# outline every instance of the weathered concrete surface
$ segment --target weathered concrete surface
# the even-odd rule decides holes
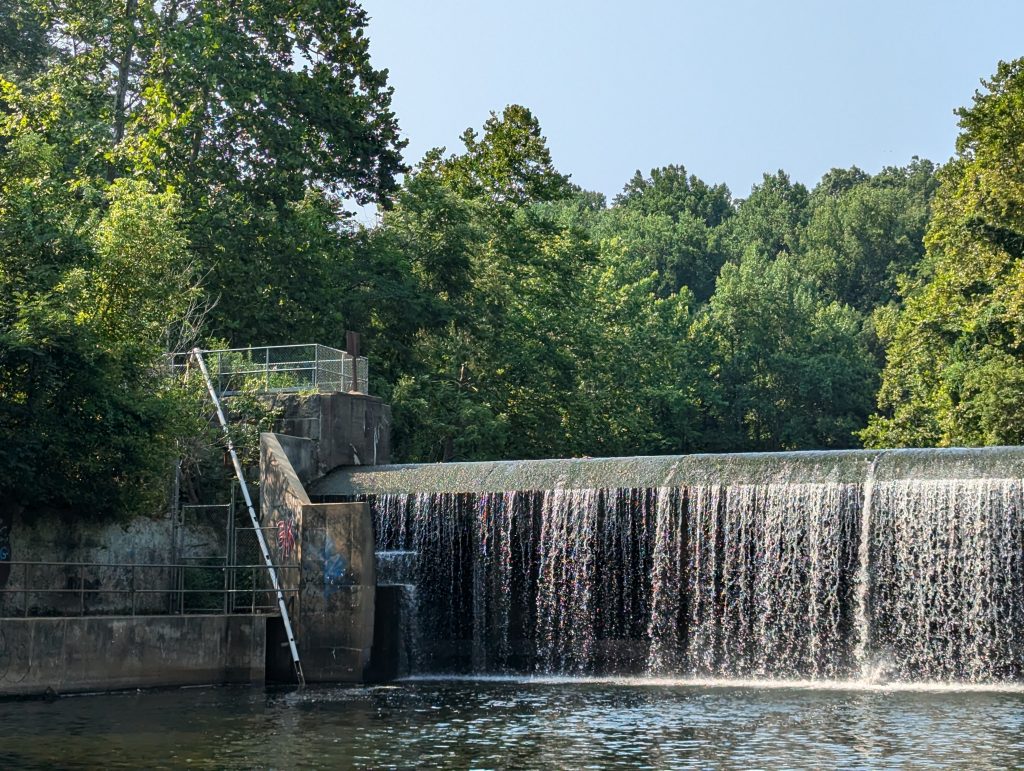
[[[283,413],[277,424],[280,433],[313,440],[315,473],[308,476],[301,472],[304,484],[340,466],[352,466],[386,464],[390,462],[390,437],[391,409],[380,398],[361,394],[339,393],[325,393],[308,395],[278,395],[273,397],[274,405],[283,409]]]
[[[297,590],[297,596],[288,601],[305,676],[308,681],[360,682],[364,679],[373,641],[375,581],[374,541],[369,507],[365,504],[311,504],[299,474],[291,462],[289,450],[302,450],[301,446],[273,434],[262,434],[261,438],[260,493],[263,524],[269,528],[272,557],[276,565],[298,564],[300,570],[282,570],[282,587]]]
[[[136,594],[136,612],[165,612],[170,601],[167,592],[173,586],[173,572],[168,568],[157,567],[130,569],[125,564],[167,565],[173,561],[173,526],[169,517],[137,518],[128,523],[95,523],[50,511],[21,512],[6,523],[6,559],[18,562],[103,563],[86,568],[61,565],[38,565],[10,564],[0,577],[0,615],[23,615],[26,605],[32,614],[81,614],[83,603],[87,614],[131,613],[131,587],[146,591]],[[61,590],[56,592],[20,592],[27,587]]]
[[[301,612],[298,628],[304,671],[309,681],[363,681],[370,657],[374,634],[375,572],[372,522],[368,505],[364,503],[311,504],[303,509],[301,580],[300,592]]]
[[[299,437],[282,434],[273,434],[280,448],[291,465],[300,484],[305,486],[318,476],[317,457],[317,444],[314,440],[304,437]]]
[[[260,504],[262,525],[270,530],[265,531],[274,564],[280,566],[301,564],[303,544],[301,538],[303,510],[310,502],[301,479],[292,463],[286,447],[294,447],[297,440],[276,434],[266,433],[260,435]],[[287,596],[290,614],[295,615],[299,612],[298,604],[299,574],[297,570],[280,570],[279,578],[282,588],[289,592]]]
[[[11,559],[21,561],[49,561],[115,563],[168,563],[172,561],[172,522],[168,516],[136,518],[127,523],[96,523],[77,517],[46,511],[25,512],[10,523],[10,537]]]
[[[0,619],[0,696],[41,694],[50,689],[59,693],[153,687],[230,683],[263,683],[266,654],[266,618],[258,616],[197,615],[193,616],[162,616]]]

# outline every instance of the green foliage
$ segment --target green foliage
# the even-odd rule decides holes
[[[694,342],[703,352],[704,367],[711,377],[703,386],[707,393],[707,449],[773,450],[850,447],[855,444],[854,431],[863,425],[870,410],[875,383],[873,361],[860,335],[860,318],[853,308],[822,300],[791,258],[784,255],[774,261],[752,251],[737,264],[724,267],[712,300],[691,331]]]
[[[724,234],[724,243],[734,261],[751,252],[773,259],[781,254],[796,254],[799,250],[802,233],[810,214],[809,193],[804,185],[792,182],[787,174],[781,170],[774,174],[765,174],[762,183],[754,186],[749,197],[738,204],[735,216],[731,218]]]
[[[465,199],[485,199],[491,203],[517,206],[564,197],[569,189],[568,177],[556,172],[538,121],[527,108],[517,105],[509,105],[500,116],[493,112],[484,125],[482,138],[472,129],[466,129],[461,138],[466,152],[441,160],[443,149],[427,155],[426,166],[435,166],[447,186]]]
[[[343,210],[346,200],[387,202],[403,164],[385,73],[370,66],[365,13],[355,2],[232,2],[201,0],[53,3],[10,0],[0,5],[5,24],[0,35],[0,448],[0,505],[18,508],[56,506],[98,516],[158,509],[164,502],[172,459],[209,442],[202,392],[166,377],[165,351],[187,349],[201,337],[222,333],[236,342],[294,342],[295,336],[340,343],[345,313],[365,312],[354,288],[371,274],[359,269],[362,245]]]
[[[66,506],[97,515],[143,510],[159,499],[174,450],[174,435],[181,419],[181,396],[158,366],[167,342],[186,322],[195,284],[181,237],[178,199],[170,192],[159,193],[138,182],[117,183],[102,193],[66,184],[60,177],[59,151],[37,134],[22,131],[11,121],[3,123],[2,134],[10,140],[0,165],[0,441],[0,493],[8,506]],[[89,206],[93,197],[99,197],[99,206]]]
[[[944,169],[925,243],[928,252],[917,271],[903,283],[904,306],[898,314],[885,320],[883,333],[888,342],[887,361],[878,398],[879,412],[862,435],[871,446],[1020,444],[1024,438],[1024,234],[1024,59],[1009,63],[1002,63],[969,108],[961,110],[957,158]]]
[[[899,277],[913,270],[924,255],[923,238],[929,215],[929,202],[936,186],[933,163],[916,159],[907,167],[886,169],[873,178],[857,170],[834,170],[825,176],[812,195],[812,213],[801,238],[800,267],[827,296],[866,312],[897,299]]]
[[[195,361],[188,357],[181,365],[175,383],[182,407],[176,449],[181,497],[190,503],[223,502],[229,497],[236,478],[228,453],[228,447],[204,379]],[[267,387],[292,387],[298,384],[294,376],[283,372],[273,373],[269,383],[263,374],[235,374],[256,368],[247,352],[241,351],[225,355],[204,357],[216,389],[231,392],[221,400],[229,425],[229,432],[248,484],[252,487],[258,486],[259,439],[260,433],[273,431],[283,411],[267,393]],[[211,348],[220,349],[226,347],[226,341],[213,339],[206,342]]]
[[[17,0],[0,0],[0,19],[4,20],[0,28],[0,74],[15,77],[24,76],[38,69],[47,51],[44,16],[40,7]]]
[[[13,117],[60,151],[63,169],[80,184],[98,190],[122,176],[145,180],[156,190],[174,190],[180,202],[182,230],[194,263],[204,277],[209,332],[239,345],[290,342],[300,333],[330,344],[341,342],[339,299],[352,287],[345,279],[356,261],[354,231],[343,210],[346,201],[387,203],[396,189],[395,175],[404,169],[386,73],[370,66],[365,11],[355,2],[226,2],[222,0],[128,0],[36,5],[32,0],[13,0],[12,16],[23,29],[41,34],[22,54],[12,49],[8,70],[19,73],[17,86],[8,83],[2,100]]]
[[[746,200],[734,203],[726,186],[706,184],[677,165],[636,175],[609,208],[602,196],[573,188],[553,167],[536,119],[523,108],[511,107],[489,119],[482,135],[467,130],[461,155],[431,150],[399,193],[395,207],[365,242],[377,265],[393,267],[387,279],[407,313],[394,313],[390,303],[374,314],[371,350],[382,354],[395,415],[396,453],[401,460],[477,459],[563,455],[854,447],[871,410],[883,353],[877,332],[887,307],[898,300],[897,282],[917,264],[935,182],[933,165],[921,160],[871,176],[857,169],[830,171],[812,193],[782,172],[766,176]]]
[[[1024,312],[1024,63],[1004,64],[961,116],[958,157],[942,171],[922,159],[872,175],[856,168],[830,170],[811,191],[782,171],[766,175],[743,201],[675,165],[636,174],[613,201],[574,186],[554,165],[537,117],[513,104],[462,135],[459,151],[431,150],[406,176],[386,72],[370,65],[365,12],[355,1],[95,0],[73,3],[0,0],[0,220],[0,497],[15,506],[71,506],[98,514],[156,505],[172,457],[184,458],[186,494],[200,499],[227,482],[222,441],[198,378],[167,379],[162,354],[206,340],[215,347],[314,342],[340,346],[344,328],[363,330],[375,391],[393,404],[396,460],[419,461],[605,454],[824,448],[869,445],[1024,442]],[[254,464],[258,431],[272,427],[277,410],[255,391],[264,383],[245,383],[230,405],[245,464]],[[346,211],[350,201],[381,203],[380,224],[361,229]],[[877,415],[867,422],[883,365]]]
[[[651,170],[651,177],[645,178],[638,172],[615,200],[615,204],[598,227],[598,236],[618,238],[632,260],[642,264],[658,276],[656,291],[661,298],[676,294],[685,287],[691,291],[698,302],[705,302],[713,292],[715,280],[726,257],[721,241],[721,226],[734,212],[730,193],[725,185],[710,186],[693,175],[688,176],[682,165]]]
[[[579,362],[585,358],[579,349],[582,308],[572,300],[582,294],[581,275],[593,256],[584,234],[544,205],[561,200],[572,192],[565,178],[554,171],[536,120],[524,108],[512,106],[487,121],[482,140],[472,131],[464,133],[465,154],[443,157],[442,150],[432,151],[407,182],[394,211],[386,217],[380,244],[407,246],[417,294],[431,292],[434,299],[419,305],[427,314],[421,329],[405,329],[412,339],[393,395],[398,426],[397,445],[406,456],[435,459],[564,454],[571,447],[570,430]]]

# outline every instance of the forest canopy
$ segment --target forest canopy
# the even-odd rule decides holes
[[[1024,60],[1004,62],[961,111],[957,155],[942,167],[920,158],[874,173],[836,167],[810,188],[775,169],[740,199],[723,184],[699,179],[680,164],[636,173],[613,200],[580,188],[553,161],[537,115],[511,104],[407,166],[386,71],[371,66],[365,13],[356,2],[92,1],[0,0],[0,357],[0,498],[6,506],[79,506],[101,514],[162,493],[167,467],[196,425],[193,400],[164,375],[162,354],[197,344],[263,345],[313,341],[342,347],[345,328],[363,331],[374,391],[394,405],[395,459],[409,462],[569,456],[1022,443],[1024,424]],[[356,224],[350,210],[372,201],[383,213],[372,228]]]

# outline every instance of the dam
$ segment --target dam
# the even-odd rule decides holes
[[[371,506],[379,568],[397,561],[409,599],[403,633],[410,637],[410,673],[591,675],[786,680],[994,684],[1018,682],[1024,670],[1024,508],[1021,448],[986,448],[706,455],[338,468],[309,485],[310,498],[321,502],[367,500]]]
[[[305,688],[233,686],[97,695],[43,702],[0,702],[0,720],[9,730],[0,758],[7,767],[49,768],[73,756],[84,765],[242,767],[717,767],[1017,767],[1023,762],[1022,603],[1022,448],[872,451],[366,466],[352,466],[350,456],[385,456],[376,429],[387,415],[367,401],[365,418],[335,398],[319,402],[320,424],[346,425],[342,441],[264,434],[261,504],[280,561],[290,547],[299,637],[309,684]],[[372,683],[390,656],[392,682]]]

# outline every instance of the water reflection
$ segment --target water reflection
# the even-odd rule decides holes
[[[0,702],[0,766],[7,768],[91,767],[212,768],[276,767],[605,768],[951,767],[1011,767],[1024,765],[1024,695],[1018,691],[923,691],[740,687],[508,679],[483,681],[417,681],[396,686],[365,688],[310,688],[302,692],[223,688],[64,698],[56,702]]]

